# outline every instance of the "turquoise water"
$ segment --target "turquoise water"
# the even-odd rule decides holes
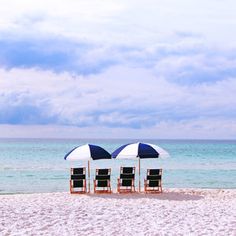
[[[87,143],[91,143],[100,145],[111,152],[122,144],[132,142],[138,140],[82,140],[32,139],[0,139],[0,194],[13,193],[44,192],[68,191],[69,187],[69,168],[73,166],[86,166],[87,163],[70,162],[63,159],[64,155],[69,151],[76,146]],[[200,188],[236,188],[236,141],[225,141],[197,140],[193,141],[181,140],[142,140],[140,141],[152,143],[159,145],[165,149],[170,153],[171,157],[163,160],[154,160],[150,159],[141,161],[141,181],[142,185],[147,168],[163,168],[163,187]],[[112,167],[112,178],[113,188],[115,188],[120,166],[123,165],[134,165],[138,167],[138,162],[129,160],[124,161],[112,160],[101,161],[91,161],[91,179],[93,179],[96,168],[108,167]]]

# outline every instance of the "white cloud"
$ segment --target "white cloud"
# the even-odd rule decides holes
[[[6,122],[12,118],[19,126],[22,122],[21,118],[17,123],[18,115],[14,113],[7,116],[9,107],[26,107],[22,112],[26,117],[26,124],[29,113],[31,125],[32,120],[39,124],[44,121],[49,125],[62,125],[79,126],[83,131],[80,135],[85,135],[86,130],[122,130],[121,135],[125,129],[133,131],[129,134],[142,134],[149,137],[156,136],[163,135],[163,139],[169,135],[175,137],[184,137],[184,135],[198,137],[212,137],[216,134],[228,138],[232,137],[236,125],[234,121],[236,115],[233,110],[236,105],[235,95],[236,91],[236,80],[232,78],[209,84],[206,83],[194,86],[179,85],[171,82],[161,77],[157,77],[145,69],[122,67],[113,67],[101,74],[86,76],[72,76],[68,73],[56,74],[49,71],[42,71],[31,69],[16,69],[8,71],[1,69],[0,74],[0,93],[1,101],[0,105],[2,112],[6,114],[4,118]],[[39,117],[38,112],[30,114],[32,107],[38,109],[42,113]],[[154,131],[158,131],[158,135],[155,135]],[[66,134],[66,128],[62,128]],[[95,132],[95,136],[101,134]],[[31,106],[28,110],[26,105]],[[1,132],[1,136],[6,135]]]
[[[6,125],[0,124],[0,133],[2,138],[130,138],[142,140],[143,139],[214,139],[235,139],[236,127],[235,119],[207,119],[195,119],[190,121],[174,122],[167,121],[162,122],[156,126],[143,129],[123,128],[116,127],[112,128],[99,126],[83,127],[70,126],[44,125]]]
[[[236,3],[232,0],[220,1],[186,0],[176,1],[172,0],[128,1],[71,0],[69,4],[64,0],[50,0],[45,2],[26,0],[19,1],[11,0],[0,0],[0,45],[3,52],[0,58],[0,116],[0,136],[8,135],[7,128],[10,136],[40,136],[40,129],[46,131],[41,135],[56,136],[59,132],[69,136],[76,132],[84,137],[97,136],[134,137],[138,135],[143,137],[196,138],[207,137],[234,138],[235,124],[236,62],[235,57],[236,39]],[[28,126],[21,126],[25,122]],[[37,126],[42,123],[47,125]]]
[[[36,37],[40,35],[55,35],[83,40],[104,42],[112,44],[147,45],[153,44],[157,42],[172,42],[176,32],[182,32],[182,36],[201,36],[208,45],[216,44],[222,46],[226,43],[235,47],[235,42],[236,32],[235,27],[236,17],[235,13],[236,9],[236,5],[233,0],[219,1],[212,0],[208,1],[201,0],[195,1],[196,0],[189,1],[185,0],[177,1],[172,0],[158,1],[153,0],[147,1],[127,1],[89,0],[85,1],[81,0],[71,0],[69,4],[64,0],[50,0],[46,2],[40,2],[28,0],[14,1],[16,0],[0,0],[1,7],[0,12],[1,17],[0,24],[0,29],[9,32],[17,37],[21,37],[25,35]]]

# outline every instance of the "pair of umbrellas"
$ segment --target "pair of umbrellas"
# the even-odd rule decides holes
[[[76,161],[77,160],[87,160],[88,162],[88,175],[90,179],[90,160],[113,159],[111,158],[122,159],[137,159],[138,157],[139,163],[139,192],[140,190],[140,159],[153,158],[160,158],[169,156],[168,152],[165,151],[165,150],[158,146],[153,144],[143,143],[137,142],[139,143],[134,143],[126,144],[122,146],[117,149],[111,154],[109,154],[106,150],[99,146],[90,144],[79,146],[73,149],[68,153],[66,155],[64,158],[66,160]],[[90,188],[90,180],[89,182],[89,190]]]

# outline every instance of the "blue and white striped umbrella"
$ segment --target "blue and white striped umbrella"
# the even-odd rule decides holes
[[[91,144],[86,144],[84,145],[83,145],[76,147],[66,154],[64,158],[66,160],[74,161],[83,160],[88,160],[92,159],[94,160],[107,159],[111,159],[111,155],[106,150],[99,146]]]
[[[137,142],[138,143],[134,143],[126,144],[122,146],[117,149],[111,154],[112,156],[112,158],[121,159],[138,159],[139,161],[139,193],[141,189],[140,174],[140,159],[155,158],[164,158],[169,156],[168,152],[156,145],[147,143],[143,143]]]
[[[126,144],[122,146],[117,149],[111,154],[112,156],[112,158],[120,159],[124,159],[149,158],[164,158],[169,156],[168,152],[156,145],[147,143],[143,143],[137,142],[138,143],[134,143]]]

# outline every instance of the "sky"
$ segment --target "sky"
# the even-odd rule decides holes
[[[21,0],[0,0],[0,137],[45,138],[131,138],[142,139],[146,138],[175,139],[236,139],[236,2],[232,0],[135,0],[69,0],[51,0],[43,1]]]

